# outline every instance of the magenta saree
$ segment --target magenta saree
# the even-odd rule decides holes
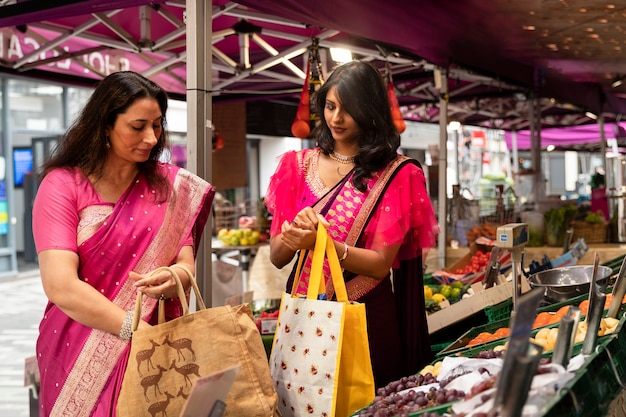
[[[183,245],[193,244],[195,252],[209,214],[214,191],[210,184],[185,170],[169,164],[159,164],[171,184],[172,192],[167,202],[158,203],[154,197],[156,193],[140,175],[114,206],[100,201],[88,180],[78,171],[57,170],[46,176],[39,189],[33,212],[34,222],[33,227],[38,251],[52,248],[77,251],[80,260],[79,277],[125,310],[133,309],[137,293],[128,277],[129,270],[144,273],[174,262]],[[49,303],[40,325],[40,333],[37,343],[37,355],[41,377],[40,416],[113,416],[126,365],[130,344],[115,335],[92,329],[72,320],[56,306]],[[142,319],[151,321],[157,301],[144,296],[143,300]],[[54,223],[56,217],[60,230],[74,228],[74,246],[64,238],[62,232],[44,232]],[[168,302],[170,315],[176,315],[177,300]],[[74,225],[65,220],[73,216],[77,219]]]
[[[401,248],[393,265],[393,287],[390,275],[381,281],[362,275],[356,276],[348,272],[344,273],[349,298],[366,304],[371,356],[376,385],[380,386],[417,371],[431,359],[430,344],[424,306],[422,257],[434,244],[439,228],[425,186],[423,171],[414,160],[399,156],[386,168],[374,173],[368,182],[366,192],[357,191],[350,181],[344,181],[331,190],[323,185],[316,171],[320,149],[309,149],[299,152],[289,152],[284,155],[270,183],[265,200],[272,217],[271,235],[278,235],[283,221],[291,221],[299,210],[309,205],[323,214],[331,225],[328,229],[333,239],[364,248],[376,249],[399,244]],[[302,272],[299,287],[293,290],[300,293],[306,290],[310,260],[306,260]],[[332,286],[327,282],[327,295],[332,297]],[[291,290],[291,279],[287,286],[287,291]]]

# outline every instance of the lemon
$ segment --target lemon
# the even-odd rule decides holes
[[[437,293],[432,295],[432,298],[438,302],[439,303],[440,303],[446,300],[446,298],[443,294],[439,293]]]
[[[433,294],[431,287],[424,285],[424,292],[425,298],[432,298]]]

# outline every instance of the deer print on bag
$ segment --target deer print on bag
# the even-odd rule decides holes
[[[160,412],[163,417],[167,417],[166,410],[169,404],[171,399],[176,398],[168,392],[165,391],[166,400],[160,401],[154,403],[149,406],[148,411],[152,417],[154,417]]]
[[[141,381],[141,385],[144,389],[144,396],[147,402],[149,401],[147,394],[149,387],[154,386],[154,393],[155,399],[157,395],[157,391],[162,394],[158,385],[163,373],[166,369],[161,366],[162,365],[157,364],[157,368],[159,369],[159,373],[151,375],[144,377]]]
[[[185,364],[181,367],[176,367],[176,360],[172,360],[172,363],[169,370],[173,369],[180,374],[184,376],[185,380],[185,388],[187,384],[192,385],[192,383],[189,377],[192,374],[200,378],[199,370],[199,366],[194,363]]]
[[[178,393],[177,393],[176,397],[182,397],[183,399],[187,399],[189,395],[185,393],[182,386],[181,386]]]
[[[195,353],[191,346],[192,344],[191,339],[186,338],[182,338],[172,341],[169,340],[169,334],[165,338],[165,339],[161,345],[163,346],[167,344],[168,345],[176,350],[179,358],[185,360],[182,350],[185,349],[189,350],[192,354],[192,361],[196,361]]]
[[[152,340],[149,341],[153,346],[149,349],[142,350],[136,353],[137,369],[140,376],[143,376],[140,370],[140,366],[143,361],[146,361],[147,365],[147,372],[150,372],[151,369],[156,369],[152,363],[152,357],[155,351],[155,348],[160,345]]]

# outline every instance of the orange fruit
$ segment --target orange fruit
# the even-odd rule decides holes
[[[493,333],[493,334],[495,338],[499,338],[508,337],[510,333],[510,328],[502,327],[504,328],[500,328]]]
[[[552,324],[559,323],[561,318],[565,315],[555,314],[551,316],[547,324]]]
[[[552,315],[550,313],[546,312],[540,312],[536,317],[533,324],[533,329],[540,327],[542,327],[548,324],[549,324],[549,319],[550,321]]]
[[[604,305],[604,309],[608,309],[609,308],[611,303],[612,303],[614,297],[613,294],[606,294],[605,304]]]
[[[493,336],[491,333],[487,332],[481,332],[474,338],[468,343],[468,346],[485,343],[486,342],[493,340]]]
[[[469,342],[468,342],[467,346],[471,346],[484,343],[486,341],[485,338],[477,337],[476,337]]]
[[[585,315],[588,313],[589,301],[590,300],[584,300],[580,302],[578,307],[581,311],[581,315]]]
[[[567,315],[569,308],[568,304],[558,309],[555,313],[555,315],[559,316],[559,318]]]

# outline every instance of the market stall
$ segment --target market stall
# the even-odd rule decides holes
[[[481,416],[493,415],[508,416],[564,416],[621,415],[617,409],[623,402],[623,381],[626,374],[626,331],[623,327],[624,295],[625,286],[623,265],[625,257],[621,256],[600,264],[559,268],[543,271],[552,275],[564,273],[588,277],[586,292],[574,297],[554,300],[545,288],[536,288],[524,294],[518,307],[513,315],[510,298],[493,305],[489,298],[469,297],[456,305],[467,304],[470,299],[486,308],[497,306],[500,316],[493,315],[482,320],[464,318],[465,332],[453,341],[440,346],[434,361],[416,375],[409,375],[382,388],[370,405],[357,412],[353,416]],[[512,287],[508,282],[497,286]],[[434,313],[439,314],[450,306]]]

